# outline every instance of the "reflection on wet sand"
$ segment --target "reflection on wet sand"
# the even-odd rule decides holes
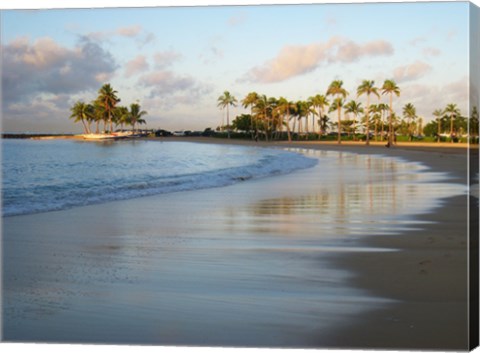
[[[388,234],[405,230],[407,225],[412,226],[415,222],[411,216],[423,212],[427,212],[437,205],[439,199],[464,192],[464,186],[445,183],[446,175],[435,173],[425,173],[422,166],[412,163],[404,163],[394,159],[324,151],[302,150],[305,154],[321,159],[317,174],[309,174],[309,178],[299,178],[298,184],[283,186],[294,191],[291,196],[264,199],[244,207],[229,207],[224,214],[232,219],[254,220],[253,224],[246,222],[234,222],[240,227],[247,227],[251,230],[264,233],[268,230],[273,234],[310,237],[324,240],[324,238],[339,239],[353,235]],[[304,183],[308,183],[308,193],[302,194]]]

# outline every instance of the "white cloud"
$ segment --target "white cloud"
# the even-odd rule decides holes
[[[145,71],[149,69],[149,65],[147,61],[145,56],[141,55],[138,55],[137,57],[129,61],[125,66],[125,75],[127,78]]]
[[[155,66],[156,68],[161,69],[168,67],[174,64],[174,63],[182,58],[181,54],[172,50],[167,50],[169,51],[158,52],[154,54],[154,58]]]
[[[230,26],[237,26],[242,24],[246,22],[248,17],[245,11],[239,11],[228,19],[228,21],[227,21]]]
[[[439,56],[441,54],[441,50],[438,49],[433,47],[427,47],[423,49],[422,52],[424,55],[425,56]]]
[[[412,81],[422,77],[426,74],[431,71],[432,67],[428,64],[424,62],[418,60],[413,63],[408,65],[400,66],[394,69],[394,79],[399,83],[403,82]]]
[[[144,75],[139,78],[138,84],[146,88],[149,93],[148,97],[150,102],[156,100],[158,104],[167,109],[171,108],[178,104],[184,104],[191,105],[196,103],[213,90],[211,86],[200,82],[190,76],[186,75],[182,76],[168,70],[158,70]]]
[[[347,63],[356,61],[366,57],[371,57],[388,55],[392,55],[394,51],[392,46],[388,41],[379,40],[363,43],[359,43],[340,37],[332,37],[329,41],[322,43],[314,43],[307,45],[291,45],[283,47],[276,57],[259,66],[254,67],[247,73],[243,79],[245,81],[267,83],[278,82],[313,71],[322,64],[327,63]]]
[[[117,34],[121,36],[128,37],[134,37],[138,35],[142,32],[142,27],[139,25],[135,25],[131,26],[118,28],[115,32]]]

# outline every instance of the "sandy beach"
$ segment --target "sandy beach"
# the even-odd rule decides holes
[[[392,157],[406,161],[406,170],[419,163],[427,167],[434,179],[410,181],[401,169],[395,199],[392,204],[390,191],[363,188],[354,181],[357,170],[346,167],[342,189],[333,191],[319,181],[322,165],[290,174],[243,182],[226,187],[160,195],[31,215],[10,217],[3,219],[4,310],[3,334],[6,341],[75,342],[205,346],[467,350],[469,346],[468,327],[468,246],[474,239],[468,239],[468,205],[478,208],[478,201],[465,193],[469,173],[478,174],[478,163],[469,169],[467,148],[455,146],[432,147],[428,145],[385,147],[381,144],[364,145],[305,142],[278,142],[270,143],[202,138],[158,138],[158,144],[184,140],[196,143],[234,144],[296,149],[317,158],[338,158],[338,152],[348,152],[346,162],[385,167],[382,161]],[[317,234],[317,225],[327,221],[333,230],[327,235]],[[359,226],[338,227],[339,217],[343,220],[359,218]],[[478,162],[478,150],[472,150],[473,159]],[[378,179],[379,185],[390,185],[388,180]],[[370,210],[364,210],[369,194]]]

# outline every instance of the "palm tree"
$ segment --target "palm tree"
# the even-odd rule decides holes
[[[108,116],[106,111],[102,103],[98,98],[92,102],[92,106],[94,107],[93,112],[94,110],[93,119],[91,120],[95,121],[96,126],[96,130],[95,132],[96,134],[100,133],[99,128],[100,122],[103,121],[104,123],[104,130],[106,130],[106,123],[108,119]]]
[[[300,100],[295,103],[296,107],[295,110],[296,116],[299,122],[298,129],[298,131],[299,135],[302,131],[302,120],[303,118],[308,119],[308,116],[311,111],[309,106],[307,102],[306,101]],[[308,130],[308,126],[307,129],[305,130]]]
[[[385,112],[389,111],[389,107],[387,104],[383,103],[379,103],[377,106],[378,112],[380,113],[381,131],[381,141],[383,141],[384,137],[384,127],[385,123],[384,122],[384,118]]]
[[[372,118],[374,122],[374,136],[376,142],[378,139],[378,127],[379,121],[381,118],[380,112],[379,105],[375,104],[370,104],[369,108],[369,112],[372,112],[373,114]]]
[[[461,114],[460,110],[457,106],[457,105],[452,103],[447,105],[444,111],[444,114],[448,114],[450,118],[450,142],[453,143],[454,129],[454,120],[455,118],[460,116]]]
[[[337,124],[338,136],[338,144],[342,143],[341,142],[341,109],[343,108],[344,104],[344,99],[341,97],[339,97],[334,99],[331,105],[330,104],[329,112],[337,111],[338,113],[338,120]]]
[[[389,135],[388,146],[391,146],[393,143],[393,96],[394,93],[396,96],[400,96],[400,90],[394,80],[385,80],[383,85],[382,88],[382,94],[388,94],[390,99],[389,110],[390,110],[389,127]]]
[[[110,127],[110,133],[113,129],[112,120],[113,113],[116,105],[121,100],[116,96],[117,92],[114,90],[110,84],[105,84],[100,88],[99,92],[98,101],[102,105],[109,123]]]
[[[363,112],[365,110],[361,107],[361,103],[352,100],[346,104],[345,107],[345,113],[349,113],[353,114],[354,117],[353,122],[353,137],[355,141],[356,139],[356,120],[359,114]]]
[[[479,132],[479,115],[477,106],[473,106],[470,117],[468,127],[469,135],[470,139],[468,140],[474,143],[475,143],[477,139]]]
[[[89,124],[86,124],[86,120],[88,123],[93,118],[94,110],[93,112],[93,107],[91,104],[87,104],[81,101],[79,101],[74,104],[74,106],[70,109],[72,113],[69,118],[75,118],[74,122],[76,122],[81,121],[83,125],[84,129],[85,134],[90,134],[91,132],[90,131]]]
[[[265,141],[268,141],[268,133],[270,129],[269,118],[269,111],[271,110],[269,104],[269,98],[265,95],[260,95],[257,100],[253,108],[253,112],[254,112],[256,117],[261,123],[261,129],[263,129],[265,136]]]
[[[147,112],[143,110],[141,110],[140,105],[137,103],[131,103],[130,108],[129,117],[131,122],[133,131],[135,132],[135,124],[143,124],[146,122],[145,121],[142,117],[147,114]]]
[[[253,107],[256,103],[259,98],[259,97],[258,93],[254,92],[250,92],[241,102],[243,107],[245,108],[250,107],[250,114],[252,118],[251,120],[251,124],[253,125]],[[253,126],[251,126],[251,130],[255,130],[255,135],[251,137],[258,141],[258,121],[259,120],[255,119],[255,129],[253,129]]]
[[[369,145],[369,126],[370,118],[369,120],[370,104],[370,95],[373,94],[377,96],[377,98],[380,98],[377,87],[374,87],[374,81],[370,80],[364,80],[361,82],[363,83],[358,86],[357,91],[357,97],[359,97],[364,94],[368,95],[367,96],[367,103],[365,115],[366,119],[366,145]]]
[[[314,96],[309,98],[309,100],[311,100],[313,107],[318,109],[319,124],[319,140],[324,131],[322,129],[321,120],[323,116],[323,111],[325,107],[329,105],[329,102],[325,95],[322,95],[318,94]]]
[[[282,112],[282,116],[285,117],[286,115],[286,122],[282,120],[282,125],[284,122],[287,128],[288,141],[290,142],[292,141],[290,127],[289,120],[290,122],[290,114],[294,108],[295,106],[293,102],[289,101],[285,98],[284,97],[280,97],[278,101],[278,104],[277,109],[278,109]]]
[[[227,110],[227,130],[228,138],[230,138],[230,131],[229,112],[229,106],[231,106],[235,107],[237,102],[236,98],[229,93],[231,92],[225,91],[224,91],[223,95],[219,96],[217,100],[218,104],[217,106]]]
[[[322,133],[324,134],[326,133],[329,123],[329,117],[325,114],[318,120]]]
[[[411,127],[412,122],[416,119],[416,110],[415,106],[411,103],[407,103],[403,108],[403,113],[404,117],[408,120],[407,123],[407,130],[409,137],[409,141],[412,141],[412,135],[413,135]]]
[[[326,95],[328,96],[329,95],[336,96],[335,102],[334,103],[336,108],[338,112],[338,142],[340,145],[341,141],[341,134],[340,130],[341,122],[341,110],[343,106],[343,102],[342,98],[346,98],[348,94],[348,92],[342,87],[344,82],[340,80],[336,80],[332,82],[327,90]],[[332,110],[331,106],[329,111],[333,111]]]
[[[119,123],[122,131],[124,129],[124,125],[128,125],[131,124],[130,113],[128,109],[128,107],[122,106],[117,106],[114,114],[116,118],[117,123]]]

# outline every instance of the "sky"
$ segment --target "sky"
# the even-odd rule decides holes
[[[394,109],[399,115],[405,103],[413,103],[424,122],[430,121],[434,110],[455,102],[467,115],[469,66],[469,4],[465,2],[447,2],[323,4],[315,1],[308,5],[192,6],[40,9],[33,2],[29,9],[1,9],[2,95],[2,132],[82,132],[82,126],[69,119],[71,106],[77,101],[91,102],[104,83],[110,83],[118,93],[122,105],[138,104],[149,113],[145,116],[148,128],[173,130],[214,128],[221,123],[224,113],[217,105],[217,99],[226,89],[240,101],[251,91],[275,97],[282,96],[294,101],[325,93],[332,80],[342,80],[349,94],[347,100],[354,99],[366,104],[366,96],[357,97],[356,90],[363,79],[373,80],[379,88],[386,79],[394,79],[401,90],[400,97],[394,99]],[[247,112],[240,104],[231,110],[231,117]],[[382,95],[380,102],[388,103],[388,96]],[[172,4],[167,1],[155,1],[157,5]]]

